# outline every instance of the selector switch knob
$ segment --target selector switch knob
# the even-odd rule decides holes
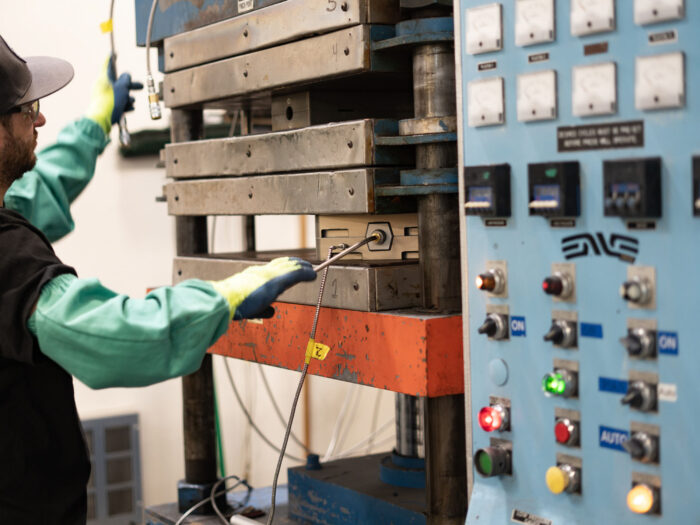
[[[620,288],[620,296],[625,300],[634,304],[643,305],[649,303],[651,299],[651,288],[648,283],[647,279],[635,277],[623,283]]]
[[[647,433],[638,431],[633,433],[627,441],[623,443],[623,447],[628,451],[632,459],[645,463],[656,462],[658,457],[658,438]]]
[[[493,294],[501,294],[505,288],[505,277],[502,271],[496,268],[492,268],[485,272],[478,275],[475,280],[476,287],[480,290],[492,293]]]
[[[652,358],[656,356],[656,331],[640,328],[628,329],[628,335],[620,339],[621,344],[623,345],[631,357],[644,358]]]
[[[556,345],[565,348],[576,347],[576,323],[571,321],[559,320],[553,320],[549,331],[544,335],[543,339]]]
[[[642,381],[633,381],[628,384],[627,394],[621,399],[621,404],[628,404],[629,406],[638,410],[647,412],[656,410],[657,402],[657,393],[655,385],[650,384]]]
[[[563,492],[574,493],[580,491],[580,469],[568,464],[562,464],[557,466],[553,466],[548,469],[546,473],[546,482],[547,486],[552,493],[559,494]]]
[[[554,274],[545,278],[542,283],[542,288],[545,293],[562,299],[566,299],[572,295],[574,288],[573,280],[570,275],[562,272],[554,272]]]
[[[489,338],[497,340],[507,339],[508,335],[508,323],[507,316],[501,314],[489,313],[482,325],[478,329],[478,334],[486,334]]]

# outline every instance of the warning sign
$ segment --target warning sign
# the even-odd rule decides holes
[[[626,122],[599,124],[577,126],[559,127],[557,131],[558,151],[562,152],[639,147],[644,147],[644,121],[629,121]]]

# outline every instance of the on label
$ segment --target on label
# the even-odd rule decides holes
[[[658,334],[658,339],[657,346],[658,344],[659,353],[663,354],[672,355],[678,355],[679,349],[678,334],[674,332],[664,332],[660,331]]]
[[[522,337],[526,336],[526,324],[525,317],[512,316],[510,323],[511,335],[515,337]]]

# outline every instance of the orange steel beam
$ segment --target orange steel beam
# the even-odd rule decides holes
[[[372,313],[328,308],[321,311],[315,340],[332,347],[325,361],[312,360],[308,373],[412,395],[434,397],[464,393],[464,374],[462,350],[462,315],[431,315],[414,312]],[[210,349],[211,353],[301,371],[315,307],[283,303],[275,303],[276,313],[273,318],[260,321],[232,321],[227,333]]]

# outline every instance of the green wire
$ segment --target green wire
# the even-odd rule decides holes
[[[219,474],[221,478],[226,478],[225,460],[222,439],[222,432],[219,414],[219,406],[215,380],[214,383],[214,400],[215,422],[217,449],[217,459]]]

